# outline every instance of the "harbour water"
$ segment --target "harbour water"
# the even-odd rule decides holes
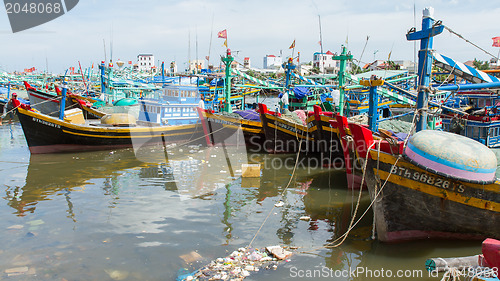
[[[261,178],[240,178],[240,168],[227,162],[208,148],[180,145],[172,149],[176,152],[166,157],[161,150],[151,150],[147,157],[137,157],[133,149],[56,155],[30,155],[20,124],[16,122],[9,124],[5,120],[0,128],[0,184],[1,188],[0,209],[0,234],[3,240],[0,246],[0,280],[173,280],[184,270],[193,271],[248,244],[258,232],[252,246],[260,248],[272,245],[298,247],[290,259],[280,264],[276,270],[261,270],[250,275],[247,280],[310,280],[314,279],[357,280],[440,280],[425,271],[425,259],[432,257],[447,257],[473,255],[480,252],[481,241],[420,241],[397,244],[383,244],[371,239],[373,213],[369,211],[340,246],[333,248],[324,247],[342,235],[348,227],[358,198],[358,191],[348,191],[344,172],[321,167],[298,165],[296,171],[290,163],[295,163],[296,155],[271,155],[250,151],[246,156],[251,163],[259,163],[263,169]],[[361,196],[359,217],[371,202],[366,191]],[[187,263],[180,257],[194,251],[202,257],[198,261]],[[238,152],[237,148],[228,148],[227,154],[234,155]],[[284,203],[282,207],[274,207],[281,199]],[[300,217],[311,217],[308,221]]]

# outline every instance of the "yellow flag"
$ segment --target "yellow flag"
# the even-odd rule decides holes
[[[228,47],[227,44],[227,39],[226,39],[223,45],[227,48]]]

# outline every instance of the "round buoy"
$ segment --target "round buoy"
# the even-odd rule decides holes
[[[411,137],[405,150],[405,156],[413,163],[422,168],[431,170],[443,175],[456,179],[472,182],[482,183],[494,181],[497,167],[497,160],[495,154],[486,146],[472,139],[459,135],[447,132],[428,130],[423,130],[415,134]]]
[[[129,114],[125,113],[115,113],[111,114],[108,114],[102,117],[101,120],[101,124],[116,126],[126,126],[135,125],[136,121],[135,117]]]

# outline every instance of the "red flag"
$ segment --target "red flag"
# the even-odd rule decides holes
[[[227,31],[225,28],[225,30],[218,32],[218,38],[222,38],[227,39]]]
[[[290,49],[296,48],[295,47],[295,39],[289,48]]]
[[[209,56],[204,57],[207,59],[205,60],[209,60]]]
[[[128,64],[132,64],[132,61],[128,61]]]
[[[492,39],[493,41],[493,45],[491,46],[496,47],[500,47],[500,37],[493,37]]]

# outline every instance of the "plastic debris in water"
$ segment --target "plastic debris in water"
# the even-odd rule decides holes
[[[177,278],[178,281],[205,280],[241,280],[251,275],[251,272],[256,272],[262,269],[271,270],[269,269],[276,270],[279,262],[291,256],[292,252],[286,250],[279,246],[271,246],[261,250],[249,248],[240,248],[236,251],[234,251],[228,256],[224,258],[219,258],[202,268],[192,273],[179,274]]]
[[[284,202],[282,201],[280,201],[273,206],[278,207],[280,207],[284,206]]]

